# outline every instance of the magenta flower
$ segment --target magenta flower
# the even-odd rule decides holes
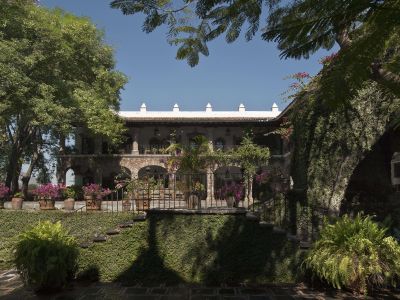
[[[4,183],[0,183],[0,199],[3,199],[7,197],[10,191],[10,190]]]
[[[63,186],[58,185],[54,185],[50,183],[48,184],[39,186],[38,188],[33,191],[33,194],[41,198],[50,199],[54,199],[60,197],[60,192],[63,188]]]
[[[338,55],[339,54],[335,52],[330,55],[326,56],[322,58],[321,58],[319,62],[324,65],[331,63]]]
[[[89,184],[83,187],[84,195],[86,196],[90,196],[94,197],[99,200],[103,199],[106,196],[110,195],[113,192],[109,189],[103,189],[100,185],[96,184]]]
[[[293,76],[293,78],[298,79],[298,80],[303,79],[310,78],[310,77],[309,73],[305,72],[298,72],[299,73],[295,73]]]

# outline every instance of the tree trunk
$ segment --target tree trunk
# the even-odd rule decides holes
[[[32,159],[28,168],[24,175],[23,175],[21,180],[22,182],[22,191],[25,199],[28,199],[28,192],[29,182],[31,178],[32,174],[38,160],[39,156],[39,155],[38,151],[35,151],[32,156]]]
[[[17,192],[19,188],[18,179],[20,174],[21,168],[22,167],[20,161],[22,152],[21,150],[15,142],[12,146],[8,159],[7,174],[5,184],[10,188],[12,193],[13,193]]]

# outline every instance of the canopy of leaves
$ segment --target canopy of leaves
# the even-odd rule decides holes
[[[76,125],[86,126],[93,131],[104,135],[114,140],[118,139],[123,126],[114,112],[119,108],[119,93],[126,81],[125,75],[115,71],[112,49],[104,44],[102,35],[88,19],[76,17],[58,10],[51,11],[37,6],[28,1],[19,0],[7,2],[0,7],[2,19],[0,26],[0,50],[2,54],[0,58],[0,117],[7,126],[11,127],[12,132],[17,131],[17,127],[41,128],[43,133],[51,129],[67,133]]]
[[[210,54],[206,43],[223,35],[229,44],[239,37],[243,27],[246,28],[245,38],[250,41],[259,31],[263,40],[276,42],[282,58],[307,58],[320,49],[331,50],[336,42],[341,49],[335,63],[335,67],[325,68],[321,98],[329,102],[342,103],[360,87],[363,81],[370,79],[378,80],[398,94],[400,89],[400,77],[398,45],[400,18],[400,0],[394,0],[299,0],[284,1],[278,0],[184,0],[180,1],[166,0],[153,1],[135,0],[113,0],[110,5],[126,14],[145,13],[146,19],[143,28],[147,33],[162,25],[168,25],[168,39],[171,44],[178,45],[177,59],[186,59],[191,67],[198,64],[200,54],[206,56]],[[260,20],[264,15],[266,19],[264,26]]]

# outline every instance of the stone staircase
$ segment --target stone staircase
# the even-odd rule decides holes
[[[118,224],[116,228],[112,228],[108,230],[105,234],[97,234],[93,237],[91,241],[84,242],[79,245],[82,248],[89,248],[92,244],[105,242],[109,240],[114,236],[119,235],[122,231],[133,227],[136,222],[141,222],[146,221],[147,215],[145,214],[142,214],[134,216],[133,220]],[[285,229],[279,227],[272,223],[269,223],[265,221],[261,221],[260,215],[252,212],[247,212],[245,216],[248,221],[254,222],[258,222],[259,226],[265,228],[270,228],[275,234],[279,234],[286,235],[287,240],[291,242],[296,244],[300,249],[306,250],[311,247],[311,243],[307,241],[302,241],[298,236],[289,234]]]
[[[265,221],[261,221],[261,219],[259,215],[255,213],[251,212],[247,212],[246,215],[246,219],[250,221],[258,222],[259,226],[265,228],[270,228],[275,234],[279,234],[286,235],[287,240],[294,243],[300,248],[300,249],[305,250],[309,249],[311,246],[311,242],[306,241],[302,241],[298,236],[290,234],[284,229],[279,227],[272,223],[269,223]]]
[[[146,214],[139,214],[141,215],[137,215],[131,220],[117,225],[116,228],[112,228],[106,231],[105,234],[97,234],[93,236],[91,240],[84,242],[80,243],[79,246],[84,249],[88,248],[95,243],[101,243],[105,242],[109,240],[114,236],[119,235],[122,231],[133,227],[136,222],[141,222],[146,220]]]

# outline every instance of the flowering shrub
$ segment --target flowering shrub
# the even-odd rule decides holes
[[[92,196],[99,200],[100,200],[106,196],[110,195],[113,192],[109,189],[103,189],[100,185],[96,184],[89,184],[83,187],[84,195],[87,196]]]
[[[221,199],[225,199],[228,197],[234,197],[236,201],[241,201],[244,195],[244,185],[241,183],[234,183],[236,182],[229,184],[225,183],[225,185],[217,191],[217,196]]]
[[[327,56],[324,57],[319,60],[319,64],[320,63],[323,65],[327,65],[331,63],[338,55],[338,53],[332,53],[331,55]]]
[[[270,176],[269,176],[268,172],[264,171],[259,174],[256,174],[255,177],[255,181],[259,184],[265,183],[269,180]]]
[[[38,188],[33,191],[33,194],[41,198],[52,199],[54,199],[60,197],[60,193],[64,188],[63,186],[59,185],[54,185],[50,183],[48,184],[39,186]]]
[[[10,191],[10,190],[5,184],[1,183],[0,184],[0,199],[3,199],[7,197]]]

